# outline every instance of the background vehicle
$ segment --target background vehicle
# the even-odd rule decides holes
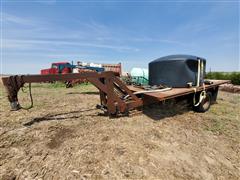
[[[41,71],[41,75],[52,74],[65,74],[72,73],[73,69],[76,66],[74,65],[73,65],[68,62],[55,62],[57,63],[52,63],[51,68],[46,69],[42,69]]]

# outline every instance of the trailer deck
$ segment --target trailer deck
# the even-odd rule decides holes
[[[149,92],[143,93],[145,97],[146,98],[153,98],[158,101],[161,101],[174,98],[181,96],[187,95],[195,92],[194,87],[190,87],[192,88],[172,88],[171,90],[160,92],[155,92],[147,93]],[[206,85],[205,84],[205,89],[217,88],[219,85],[227,83],[230,83],[230,80],[208,80],[212,82],[212,84]],[[133,86],[128,86],[128,87],[132,92],[136,92],[144,90],[143,89],[139,87]],[[198,92],[204,90],[204,87],[202,86],[200,87],[196,87],[196,91]]]

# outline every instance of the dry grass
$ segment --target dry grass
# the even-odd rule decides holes
[[[217,104],[213,105],[207,113],[200,114],[192,112],[182,102],[177,105],[166,102],[165,105],[146,107],[143,114],[131,117],[123,117],[115,119],[109,119],[108,117],[98,116],[99,110],[93,109],[99,101],[99,97],[95,88],[91,85],[74,87],[70,89],[66,89],[60,85],[54,85],[42,84],[33,86],[34,108],[28,111],[22,110],[15,112],[9,112],[9,105],[2,89],[0,93],[1,103],[0,116],[0,153],[1,179],[20,178],[37,179],[41,178],[48,179],[100,179],[104,178],[113,179],[211,179],[238,179],[240,175],[240,134],[239,105],[240,95],[220,92]],[[29,99],[26,94],[21,93],[20,101],[26,107]]]

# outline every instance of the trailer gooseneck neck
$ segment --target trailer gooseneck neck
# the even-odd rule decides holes
[[[142,99],[133,94],[133,92],[127,88],[127,86],[118,78],[120,77],[115,76],[115,72],[107,71],[105,72],[99,72],[101,73],[93,72],[87,72],[76,74],[60,74],[38,75],[18,75],[12,76],[2,77],[2,81],[7,91],[8,97],[12,110],[16,110],[21,109],[18,99],[18,93],[21,87],[23,87],[25,83],[36,83],[56,81],[65,81],[79,79],[86,79],[99,89],[100,95],[101,108],[109,115],[115,115],[119,113],[127,114],[130,110],[143,105]],[[129,97],[127,99],[123,99],[123,97],[127,96]]]

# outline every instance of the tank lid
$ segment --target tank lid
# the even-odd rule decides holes
[[[168,61],[183,60],[181,61],[190,60],[196,60],[196,61],[200,59],[204,61],[206,61],[205,59],[197,56],[189,55],[184,55],[178,54],[180,55],[171,55],[162,57],[155,60],[150,63],[162,61]]]

